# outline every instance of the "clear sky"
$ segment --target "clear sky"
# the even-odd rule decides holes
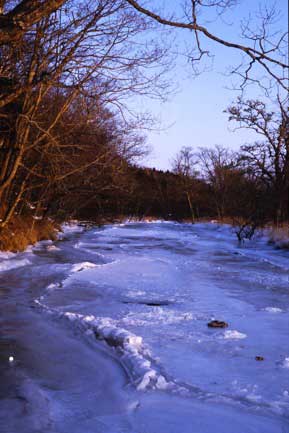
[[[235,51],[211,43],[212,52],[215,56],[213,68],[209,72],[205,72],[193,79],[191,67],[183,58],[178,58],[172,77],[178,83],[179,91],[165,103],[149,100],[142,100],[142,108],[150,111],[161,120],[162,130],[157,132],[151,131],[147,132],[148,144],[152,150],[151,155],[145,160],[144,165],[164,169],[170,169],[171,161],[175,154],[184,146],[211,146],[219,144],[236,149],[242,144],[255,140],[255,135],[247,131],[232,131],[233,125],[227,122],[228,116],[223,112],[240,93],[230,89],[232,77],[225,75],[230,65],[237,63],[240,58]],[[229,25],[224,22],[212,23],[215,33],[232,41],[239,40],[239,21],[241,17],[247,17],[251,11],[252,21],[256,20],[256,11],[260,3],[259,0],[241,0],[235,11],[226,17],[226,21]],[[276,0],[276,7],[282,11],[279,25],[285,32],[287,28],[288,6],[287,0]],[[185,31],[180,31],[178,37],[179,43],[190,43],[190,34]],[[249,97],[259,96],[261,90],[253,89],[248,92]],[[165,4],[173,9],[177,1],[170,0]]]

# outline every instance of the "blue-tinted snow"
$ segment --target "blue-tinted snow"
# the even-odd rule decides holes
[[[16,364],[13,369],[26,373],[24,383],[37,384],[43,401],[49,402],[50,414],[47,431],[75,432],[187,433],[286,433],[289,422],[289,253],[269,246],[262,236],[239,247],[230,226],[211,224],[159,223],[130,223],[94,228],[83,232],[70,229],[56,245],[41,243],[33,251],[12,258],[21,261],[22,268],[2,273],[3,285],[9,279],[11,297],[17,295],[24,306],[28,303],[30,307],[29,315],[21,311],[27,334],[15,342]],[[35,360],[22,367],[27,349],[17,347],[20,343],[39,353],[46,342],[40,343],[42,334],[47,336],[46,350],[58,354],[62,362],[47,363],[42,377],[35,366]],[[206,324],[212,319],[223,320],[230,325],[224,329],[209,329]],[[100,403],[98,393],[91,390],[99,388],[100,384],[108,389],[102,400],[102,409],[93,413],[93,403],[97,409]],[[66,375],[63,383],[53,385],[57,373]],[[98,361],[107,380],[100,381],[101,373],[96,371]],[[28,335],[34,324],[39,330],[39,336]],[[103,356],[113,357],[113,361],[103,362]],[[74,376],[78,364],[80,379]],[[264,361],[256,361],[256,356],[264,357]],[[115,400],[121,409],[115,412]],[[23,287],[19,294],[14,287]],[[125,371],[125,380],[121,375],[120,370]],[[43,390],[43,380],[49,383]],[[51,390],[55,385],[59,392]]]

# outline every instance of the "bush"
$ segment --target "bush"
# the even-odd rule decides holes
[[[49,219],[38,221],[34,220],[31,216],[23,217],[15,216],[6,227],[2,229],[0,233],[0,250],[16,252],[24,251],[28,246],[34,244],[39,241],[48,239],[55,240],[57,237],[57,231],[60,227]]]

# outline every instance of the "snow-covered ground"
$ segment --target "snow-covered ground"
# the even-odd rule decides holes
[[[0,338],[1,374],[3,378],[0,394],[0,431],[7,433],[44,431],[66,433],[285,433],[289,432],[289,252],[273,249],[262,237],[239,247],[230,227],[215,224],[141,223],[133,222],[85,230],[68,227],[58,243],[44,242],[22,254],[0,257],[1,329]],[[207,323],[213,319],[225,321],[229,324],[225,329],[208,328]]]

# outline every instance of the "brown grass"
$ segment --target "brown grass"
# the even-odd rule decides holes
[[[52,221],[48,219],[38,221],[34,220],[31,216],[27,217],[20,217],[16,216],[7,226],[0,231],[0,250],[5,251],[19,252],[25,250],[30,245],[34,244],[39,241],[48,239],[55,240],[57,236],[57,231],[59,230],[59,226]]]

